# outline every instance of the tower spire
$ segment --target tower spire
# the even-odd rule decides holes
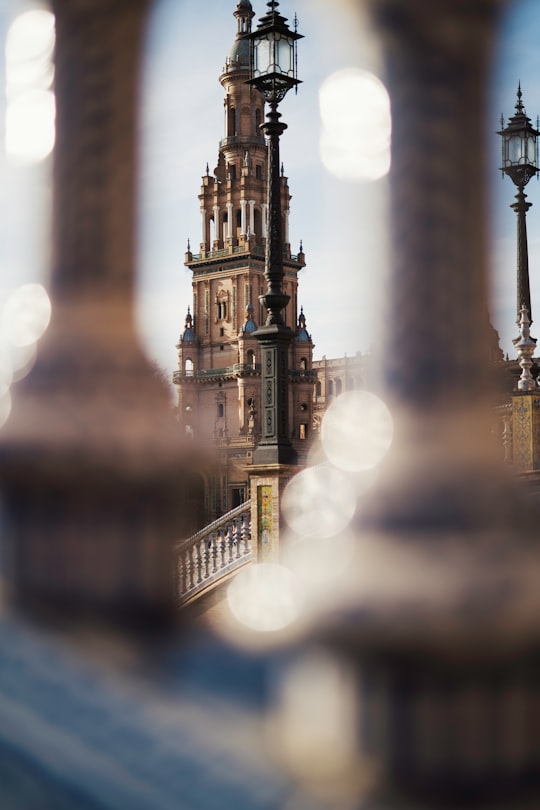
[[[522,114],[525,112],[523,103],[522,102],[522,93],[520,81],[518,81],[517,97],[517,101],[515,107],[517,113]]]

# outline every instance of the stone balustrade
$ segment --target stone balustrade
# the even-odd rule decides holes
[[[178,602],[184,605],[200,596],[202,592],[214,587],[227,575],[251,561],[252,554],[251,539],[251,501],[248,500],[185,540],[180,542],[175,548],[177,581],[176,594]]]

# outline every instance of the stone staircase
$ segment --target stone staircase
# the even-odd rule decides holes
[[[175,547],[176,569],[176,593],[178,604],[184,606],[192,602],[215,587],[228,575],[252,561],[251,532],[251,499],[219,518],[190,537],[182,541]]]

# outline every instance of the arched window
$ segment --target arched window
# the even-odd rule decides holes
[[[236,128],[236,110],[234,106],[228,107],[227,128],[227,136],[229,137],[237,135]]]
[[[192,359],[188,358],[185,360],[184,367],[185,375],[188,376],[193,376],[193,371],[194,365]]]
[[[322,395],[322,385],[320,380],[318,380],[316,384],[316,396],[319,397]]]
[[[334,389],[333,382],[332,380],[328,380],[327,383],[327,395],[328,397],[332,397],[334,393]]]
[[[218,409],[217,407],[218,413],[218,417],[220,418],[224,417],[224,404],[222,403],[218,403]]]
[[[307,370],[307,359],[304,357],[300,359],[299,364],[299,369],[303,371]]]
[[[340,395],[342,392],[342,381],[341,379],[337,379],[336,384],[336,395]]]
[[[262,233],[261,217],[261,213],[259,209],[255,208],[254,213],[254,229],[256,237],[261,237]]]
[[[247,365],[254,369],[255,367],[255,354],[253,350],[249,350],[247,353]]]
[[[225,301],[218,301],[217,304],[217,316],[218,320],[226,320],[227,314],[227,305]]]

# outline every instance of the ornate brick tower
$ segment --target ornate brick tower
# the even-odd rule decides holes
[[[261,386],[259,345],[253,333],[264,322],[265,314],[259,298],[265,291],[264,268],[267,220],[267,144],[259,128],[264,119],[264,101],[260,93],[249,85],[249,42],[242,36],[250,31],[254,13],[249,0],[239,0],[234,15],[237,21],[237,34],[219,80],[224,89],[225,134],[219,145],[217,166],[211,174],[207,165],[199,197],[202,222],[200,254],[193,254],[189,242],[184,264],[193,272],[193,309],[189,309],[178,345],[179,367],[172,378],[178,387],[178,414],[184,431],[201,442],[211,443],[219,448],[219,463],[205,482],[205,514],[209,521],[243,502],[248,496],[249,469],[253,451],[260,436]],[[284,292],[291,297],[284,313],[284,321],[295,333],[289,359],[290,395],[289,404],[291,439],[298,453],[300,463],[305,460],[312,421],[313,386],[316,380],[312,365],[313,345],[303,312],[298,315],[298,273],[306,265],[301,243],[298,255],[291,255],[288,224],[290,196],[288,182],[282,167],[281,186],[283,220]]]

